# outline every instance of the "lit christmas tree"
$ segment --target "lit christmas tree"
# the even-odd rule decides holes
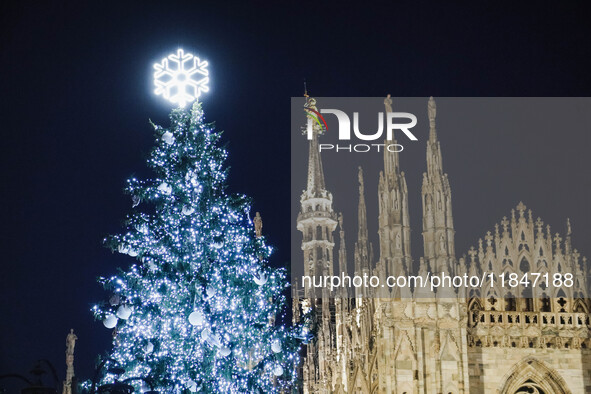
[[[195,103],[191,109],[175,109],[170,114],[171,125],[168,129],[155,125],[157,143],[148,161],[155,174],[150,180],[129,179],[126,191],[131,195],[134,209],[127,218],[125,234],[108,237],[105,242],[114,250],[136,258],[136,262],[115,276],[99,280],[110,293],[109,301],[93,307],[94,314],[108,328],[114,328],[114,344],[106,366],[115,364],[126,371],[117,379],[133,384],[138,391],[143,379],[161,393],[180,392],[255,393],[278,392],[292,386],[297,376],[298,352],[307,332],[306,326],[288,327],[275,324],[275,319],[283,313],[286,299],[283,293],[287,285],[285,270],[270,268],[267,263],[271,250],[251,220],[249,201],[245,196],[225,194],[227,170],[222,166],[228,153],[219,146],[220,134],[205,122],[201,104]],[[115,375],[107,373],[102,383],[114,382]]]

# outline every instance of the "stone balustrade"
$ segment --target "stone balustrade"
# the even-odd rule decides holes
[[[544,312],[529,312],[507,311],[479,311],[476,313],[472,313],[470,317],[470,322],[472,326],[485,326],[498,325],[504,327],[514,326],[523,327],[537,326],[541,328],[553,327],[561,329],[564,328],[580,328],[584,327],[591,328],[589,315],[585,313]]]

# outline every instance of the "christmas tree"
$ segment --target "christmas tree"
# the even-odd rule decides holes
[[[298,352],[307,332],[306,326],[288,327],[276,324],[274,320],[284,312],[286,280],[285,270],[272,268],[267,264],[271,249],[251,220],[249,200],[244,195],[230,195],[225,192],[227,172],[223,164],[228,153],[220,146],[221,134],[205,122],[201,104],[195,103],[191,109],[174,109],[170,115],[171,126],[167,129],[155,124],[156,144],[147,163],[155,172],[152,180],[129,179],[126,190],[132,197],[133,211],[126,219],[126,233],[109,237],[104,242],[114,250],[135,257],[135,262],[117,275],[99,280],[110,294],[108,302],[93,306],[95,317],[114,330],[113,348],[106,363],[126,371],[117,378],[139,388],[143,381],[162,393],[176,392],[257,393],[278,392],[293,385],[299,360]],[[117,376],[107,372],[102,383],[112,382]],[[257,214],[255,224],[261,223]]]

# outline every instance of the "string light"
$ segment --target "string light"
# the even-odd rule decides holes
[[[155,175],[153,179],[128,179],[126,191],[131,195],[135,207],[126,219],[126,232],[105,239],[112,250],[135,256],[136,262],[115,276],[100,279],[111,300],[92,307],[94,316],[117,330],[110,357],[126,370],[119,379],[148,378],[160,392],[218,392],[222,393],[277,392],[292,385],[297,376],[296,369],[299,363],[298,351],[307,338],[307,328],[303,326],[291,327],[270,324],[269,316],[276,317],[285,312],[286,272],[268,267],[267,261],[272,250],[261,237],[255,237],[248,200],[245,196],[225,194],[227,172],[223,165],[228,153],[220,147],[220,134],[205,123],[201,104],[195,103],[191,110],[175,109],[170,115],[171,126],[167,129],[154,125],[157,140],[148,162]],[[114,381],[115,376],[106,374],[105,383]]]

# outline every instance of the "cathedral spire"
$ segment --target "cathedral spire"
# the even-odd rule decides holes
[[[358,217],[359,217],[358,242],[367,242],[368,237],[367,220],[364,185],[363,170],[360,165],[358,168],[359,192]]]
[[[358,238],[355,244],[355,256],[354,260],[355,264],[355,275],[363,276],[365,274],[370,274],[371,270],[370,265],[372,257],[372,247],[368,240],[367,217],[365,198],[363,171],[361,167],[358,168],[359,192],[358,217]],[[368,289],[364,287],[355,289],[356,297],[368,297]]]
[[[408,192],[404,172],[400,171],[399,160],[399,153],[384,149],[384,171],[380,172],[378,191],[379,205],[380,260],[388,275],[401,275],[407,271],[411,263],[410,238],[410,224],[408,208]],[[386,113],[392,112],[392,100],[389,94],[384,101]],[[386,146],[397,141],[384,141]]]
[[[430,126],[429,141],[434,143],[437,139],[436,124],[435,117],[436,119],[436,103],[433,97],[431,96],[428,102],[428,114]]]
[[[309,145],[309,154],[307,188],[303,192],[300,199],[301,208],[297,221],[297,229],[303,233],[302,248],[304,255],[304,275],[315,276],[328,275],[333,273],[333,251],[334,245],[333,234],[337,225],[337,216],[332,207],[332,194],[326,189],[320,154],[318,147],[318,135],[323,133],[323,129],[312,122],[309,114],[307,122],[306,136],[311,130],[312,138]],[[315,98],[307,98],[305,108],[310,111],[317,111]],[[311,297],[311,289],[305,287],[304,292],[306,297]]]
[[[358,216],[358,239],[355,245],[355,267],[356,275],[371,271],[370,270],[370,250],[371,248],[368,241],[367,216],[364,185],[363,171],[362,167],[358,167],[359,193]]]
[[[399,174],[399,156],[398,151],[391,152],[387,149],[384,149],[384,170],[385,176],[389,179],[396,178]],[[392,107],[392,100],[390,94],[388,94],[384,101],[385,108],[386,114],[393,112]],[[397,143],[396,138],[391,141],[385,140],[383,145],[393,144]]]
[[[308,115],[307,122],[307,130],[312,130],[312,138],[309,142],[309,155],[308,168],[307,191],[310,196],[320,196],[326,192],[324,176],[321,158],[320,156],[318,139],[319,135],[323,133],[323,129],[317,124],[313,123],[312,118]],[[309,111],[317,111],[316,102],[316,98],[307,98],[305,108]]]
[[[300,198],[301,207],[297,219],[297,229],[302,233],[303,275],[311,277],[326,277],[334,274],[333,255],[335,244],[333,234],[337,226],[337,216],[333,209],[333,196],[326,188],[318,142],[318,137],[324,130],[310,119],[317,113],[316,102],[315,98],[306,98],[305,108],[307,115],[306,135],[311,135],[309,142],[309,155],[307,185]],[[308,352],[318,356],[310,360],[304,372],[304,381],[310,381],[321,382],[319,386],[321,391],[325,391],[329,381],[330,373],[325,366],[329,364],[334,356],[333,342],[335,342],[332,317],[335,310],[340,310],[329,296],[332,290],[327,286],[319,288],[311,284],[305,285],[302,281],[303,292],[302,311],[313,309],[314,319],[318,321],[317,332],[317,343],[309,345]]]
[[[348,276],[346,247],[344,226],[343,225],[343,214],[339,212],[338,216],[339,230],[339,250],[338,255],[339,259],[338,264],[338,274],[342,273]],[[344,286],[342,292],[346,297],[347,290]]]
[[[442,177],[443,173],[442,166],[442,157],[436,129],[436,101],[431,96],[428,102],[428,113],[430,126],[429,139],[427,143],[427,172],[430,177]]]
[[[451,196],[451,190],[447,174],[443,173],[441,149],[436,130],[436,102],[431,96],[428,102],[428,113],[430,125],[430,132],[426,150],[427,172],[423,174],[422,196],[423,210],[423,226],[424,254],[434,271],[438,273],[443,271],[450,272],[452,261],[455,257],[454,237],[455,233],[453,223]]]

